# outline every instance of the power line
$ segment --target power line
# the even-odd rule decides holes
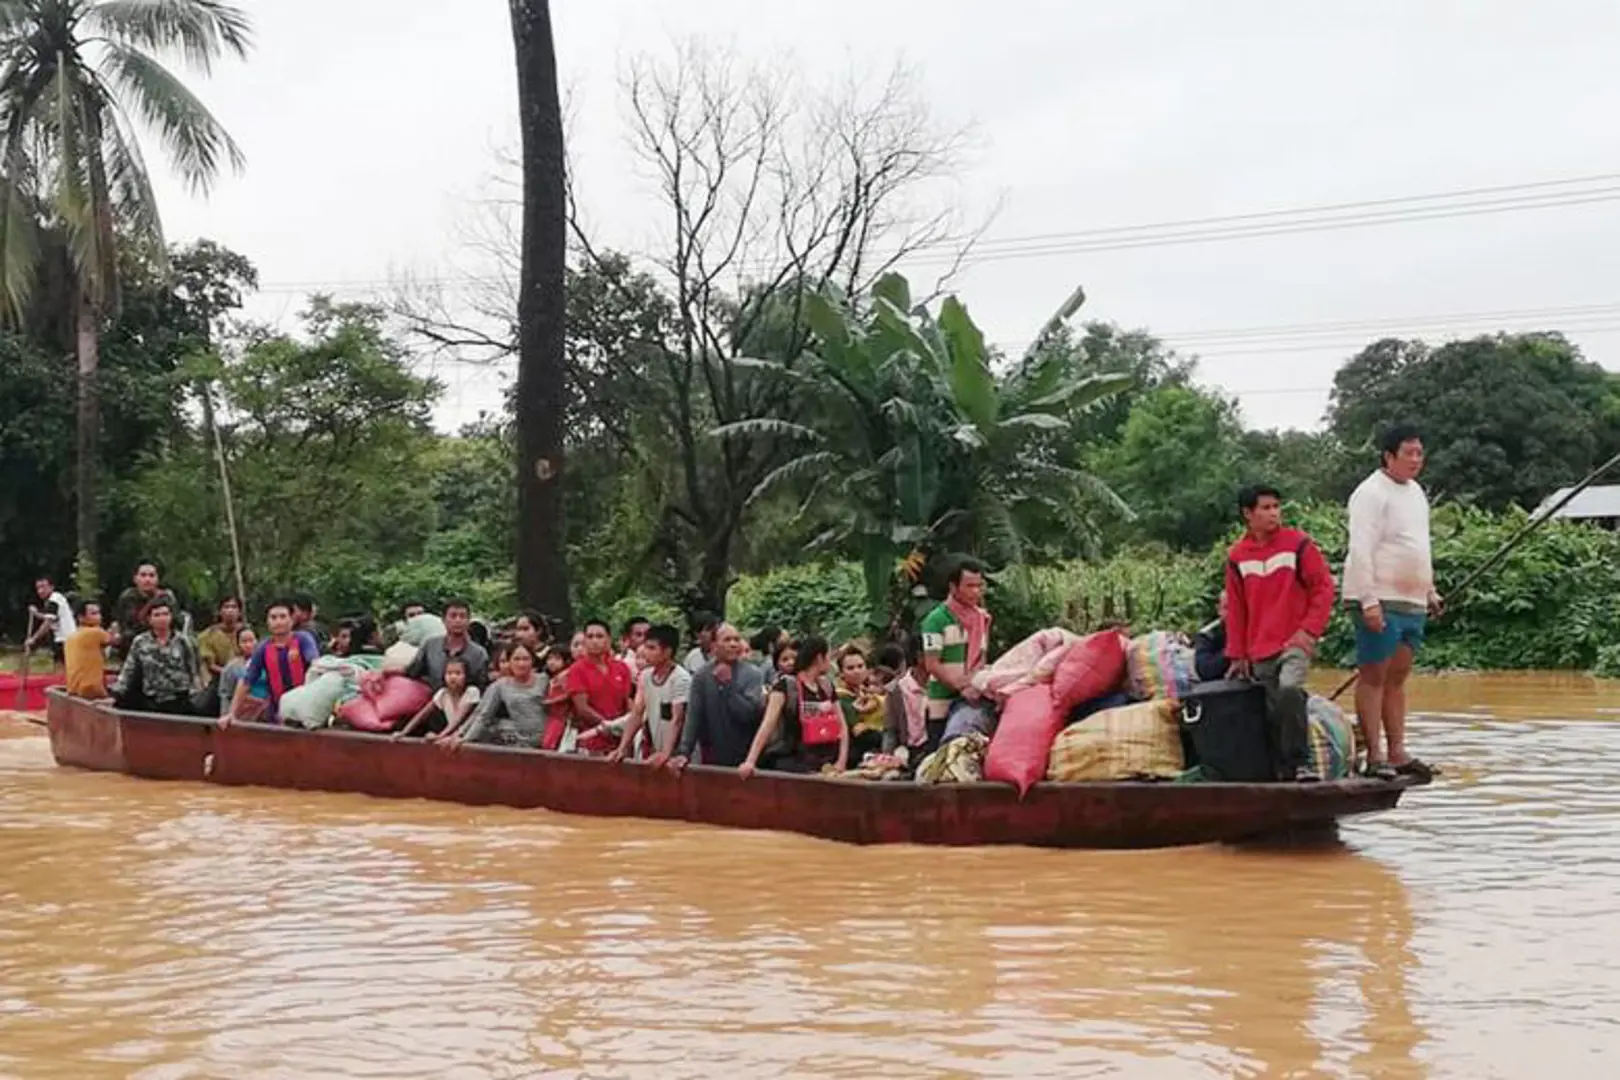
[[[1404,205],[1419,209],[1418,204],[1500,195],[1559,187],[1620,183],[1620,173],[1606,173],[1581,177],[1462,189],[1448,192],[1316,205],[1143,224],[1099,228],[1069,232],[1034,234],[988,242],[993,244],[1041,243],[1059,240],[1083,240],[1107,235],[1141,231],[1175,230],[1201,226],[1214,226],[1266,219],[1307,215],[1314,216],[1354,210],[1359,211]]]
[[[1319,350],[1326,351],[1330,350],[1339,351],[1361,348],[1368,344],[1368,336],[1328,341],[1305,341],[1288,344],[1254,347],[1239,347],[1228,350],[1201,351],[1193,349],[1199,359],[1214,359],[1297,353]],[[1607,334],[1620,332],[1620,322],[1601,325],[1577,328],[1577,332],[1584,334]]]
[[[1203,342],[1264,337],[1302,335],[1347,331],[1360,332],[1392,327],[1416,326],[1421,327],[1526,320],[1575,320],[1600,316],[1609,317],[1620,313],[1620,302],[1532,308],[1504,309],[1430,315],[1403,316],[1375,319],[1359,319],[1264,326],[1213,328],[1161,332],[1155,335],[1167,340],[1194,340]]]
[[[1620,200],[1620,172],[1581,177],[1462,189],[1448,192],[1336,203],[1071,231],[1042,233],[987,240],[973,245],[968,258],[972,263],[1237,240],[1586,205]],[[266,282],[259,292],[363,290],[398,287],[398,280],[357,280]],[[954,262],[966,238],[955,237],[919,244],[906,261],[916,263]],[[432,286],[502,284],[501,277],[468,274],[412,278],[412,283]],[[751,267],[739,264],[738,273]]]
[[[1490,215],[1528,210],[1576,206],[1620,200],[1620,185],[1611,189],[1558,199],[1545,199],[1439,208],[1422,212],[1379,214],[1353,217],[1310,219],[1273,225],[1159,234],[1117,241],[1046,245],[992,252],[984,255],[969,253],[963,265],[1062,255],[1075,255],[1261,238]],[[910,261],[931,264],[947,261],[931,254]]]
[[[1393,336],[1414,337],[1487,333],[1510,329],[1509,323],[1544,322],[1549,330],[1589,333],[1609,332],[1608,323],[1620,315],[1620,302],[1492,310],[1455,313],[1239,327],[1195,329],[1153,333],[1154,337],[1183,352],[1198,352],[1200,356],[1219,356],[1223,348],[1253,344],[1294,344],[1300,349],[1339,347],[1337,340],[1322,341],[1318,338],[1351,338],[1350,344],[1359,347],[1372,338]],[[1023,355],[1033,341],[998,342],[995,346],[1007,355]]]

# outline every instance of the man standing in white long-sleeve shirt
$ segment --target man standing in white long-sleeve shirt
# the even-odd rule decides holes
[[[1343,593],[1355,623],[1358,676],[1356,706],[1368,744],[1368,774],[1386,780],[1399,774],[1432,775],[1432,769],[1406,750],[1406,684],[1416,653],[1423,643],[1427,616],[1440,614],[1443,603],[1433,584],[1428,499],[1417,479],[1424,466],[1424,449],[1419,430],[1410,426],[1395,426],[1380,437],[1381,467],[1358,486],[1349,501],[1349,549],[1343,572]]]

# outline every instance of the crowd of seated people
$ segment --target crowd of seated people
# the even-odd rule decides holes
[[[565,646],[553,640],[554,628],[543,616],[527,611],[497,627],[474,621],[469,604],[453,600],[434,613],[423,603],[406,604],[388,629],[369,616],[341,620],[330,633],[320,624],[314,600],[303,595],[266,604],[259,627],[250,624],[237,597],[225,598],[200,634],[186,634],[174,594],[160,585],[155,565],[147,562],[119,606],[120,623],[102,630],[99,604],[85,603],[65,648],[69,692],[134,711],[215,719],[223,729],[239,723],[284,723],[282,702],[323,672],[347,669],[336,660],[421,684],[421,704],[391,723],[390,739],[431,742],[451,753],[471,743],[588,755],[679,770],[694,762],[736,768],[746,777],[761,769],[801,773],[846,770],[868,755],[909,755],[913,763],[937,744],[942,731],[925,723],[928,674],[919,637],[882,644],[871,656],[853,643],[834,650],[824,638],[765,626],[749,638],[719,618],[695,619],[688,652],[678,628],[636,616],[615,631],[602,620],[589,619]],[[106,681],[103,662],[109,651],[120,661],[115,678]],[[429,625],[432,636],[408,644],[409,629]],[[339,709],[325,723],[344,726]]]

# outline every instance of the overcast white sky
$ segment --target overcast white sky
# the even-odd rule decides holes
[[[624,58],[696,34],[765,61],[792,55],[811,72],[915,63],[940,122],[974,124],[979,144],[960,191],[970,215],[1002,202],[990,240],[1620,173],[1620,4],[1610,0],[1365,1],[1351,6],[1306,0],[935,0],[819,0],[808,7],[725,0],[553,0],[560,66],[575,95],[574,135],[584,201],[607,242],[632,248],[645,241],[656,196],[638,186],[630,170],[616,80]],[[516,129],[508,5],[490,0],[245,0],[258,28],[254,57],[192,84],[244,145],[249,168],[202,201],[162,183],[170,239],[215,238],[254,259],[265,287],[251,314],[290,322],[314,282],[347,299],[382,294],[398,274],[445,275],[459,258],[457,228]],[[1620,200],[1205,244],[983,261],[955,283],[992,341],[1023,342],[1077,281],[1089,292],[1085,315],[1148,328],[1198,353],[1202,380],[1238,394],[1251,426],[1314,426],[1336,366],[1385,319],[1403,331],[1566,328],[1592,359],[1620,370]],[[499,373],[452,368],[440,422],[450,427],[499,401]],[[1211,331],[1336,324],[1350,330],[1225,338]],[[1494,315],[1591,305],[1611,308],[1557,318]]]

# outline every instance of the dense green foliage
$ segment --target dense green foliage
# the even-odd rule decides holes
[[[1437,496],[1499,510],[1515,504],[1532,510],[1552,490],[1571,483],[1620,448],[1620,383],[1599,365],[1584,360],[1578,349],[1558,334],[1542,333],[1473,338],[1431,348],[1420,342],[1381,341],[1360,352],[1337,372],[1328,428],[1343,446],[1370,445],[1380,427],[1398,419],[1418,423],[1436,453],[1424,481]]]
[[[1429,668],[1595,668],[1620,676],[1620,671],[1620,548],[1620,533],[1559,521],[1537,531],[1468,594],[1452,597],[1453,612],[1432,624],[1421,662]],[[989,601],[995,615],[997,647],[1004,647],[1041,628],[1058,624],[1082,631],[1113,620],[1128,621],[1136,631],[1158,628],[1193,631],[1213,618],[1229,536],[1202,553],[1133,550],[1096,563],[1076,562],[1020,570],[996,576]],[[737,583],[731,615],[745,625],[803,625],[839,636],[855,636],[864,630],[853,604],[860,597],[860,570],[852,563],[791,567]],[[1498,515],[1453,505],[1438,510],[1434,524],[1434,556],[1440,588],[1457,584],[1523,527],[1528,518],[1521,510]],[[1342,507],[1290,508],[1289,521],[1316,537],[1337,574],[1345,554],[1346,534]],[[1348,664],[1354,652],[1349,616],[1337,610],[1320,654],[1323,663]]]
[[[1244,432],[1233,404],[1192,384],[1188,367],[1139,334],[1058,326],[1021,362],[985,358],[952,381],[952,334],[974,335],[964,309],[909,313],[896,305],[885,329],[870,309],[831,308],[825,334],[846,333],[843,356],[807,352],[789,373],[777,360],[736,364],[794,389],[802,432],[778,446],[806,459],[753,499],[729,573],[728,615],[746,628],[775,624],[852,638],[872,631],[865,536],[887,537],[884,572],[902,622],[916,609],[892,560],[941,533],[936,554],[963,548],[991,556],[998,647],[1048,624],[1085,628],[1110,620],[1193,630],[1213,616],[1224,548],[1236,531],[1232,488],[1244,479],[1274,479],[1292,496],[1293,518],[1316,535],[1335,566],[1343,557],[1342,496],[1373,464],[1327,432]],[[331,616],[465,596],[486,614],[514,611],[511,425],[503,417],[445,437],[427,423],[440,386],[421,376],[377,309],[312,300],[300,335],[219,324],[253,282],[252,265],[228,251],[206,244],[174,255],[172,277],[131,270],[132,290],[106,341],[104,378],[119,394],[102,430],[110,593],[147,553],[164,559],[168,580],[199,610],[234,586],[214,445],[196,408],[199,387],[208,385],[231,478],[250,598],[260,601],[285,588],[311,588]],[[623,302],[654,303],[656,284],[594,289],[576,276],[577,332],[604,339],[570,338],[578,393],[594,401],[573,427],[575,462],[564,482],[577,608],[619,622],[635,613],[676,621],[696,606],[689,573],[700,563],[677,520],[685,497],[648,391],[609,362],[649,329]],[[1539,532],[1434,628],[1424,662],[1437,667],[1597,667],[1620,674],[1620,535],[1562,522]],[[73,395],[61,373],[72,361],[34,338],[0,335],[0,540],[7,545],[6,594],[23,597],[36,570],[65,574],[72,561]],[[1442,589],[1480,563],[1525,520],[1522,508],[1495,513],[1450,502],[1435,511],[1435,558]],[[944,348],[922,367],[876,340],[913,331],[937,335]],[[1337,616],[1322,655],[1339,662],[1350,654],[1349,625]],[[1134,519],[1085,496],[1106,485],[1124,495]],[[1590,463],[1575,456],[1541,483],[1569,483]],[[1431,439],[1434,471],[1441,476],[1451,448]],[[1018,546],[1002,545],[992,522],[1011,521]],[[1007,508],[973,523],[990,493]],[[1600,398],[1585,426],[1606,433]],[[1557,363],[1550,367],[1591,383],[1591,371]],[[907,452],[923,444],[936,448],[932,466]],[[976,476],[1016,463],[980,491]],[[919,579],[937,596],[937,561]],[[904,485],[938,469],[927,491]],[[1071,412],[1057,406],[1089,395],[1096,400]],[[1041,420],[1017,420],[1042,399]],[[1083,476],[1061,500],[1041,499]]]
[[[1089,524],[1081,509],[1101,501],[1123,509],[1116,496],[1091,474],[1059,464],[1040,435],[1069,429],[1074,417],[1132,385],[1129,374],[1077,375],[1069,353],[1035,352],[998,376],[981,332],[958,299],[947,296],[936,313],[912,302],[909,284],[900,275],[887,275],[864,297],[847,299],[831,289],[805,298],[805,316],[814,334],[811,352],[798,365],[758,362],[757,369],[787,394],[804,399],[798,423],[761,415],[717,428],[716,437],[733,440],[790,440],[801,449],[761,480],[753,499],[788,486],[815,517],[830,524],[812,543],[813,549],[854,551],[861,560],[869,622],[876,629],[909,622],[908,583],[898,571],[907,556],[917,572],[931,551],[975,550],[999,567],[1024,564],[1028,536],[1039,527],[1083,533]],[[1049,331],[1063,326],[1083,300],[1078,291],[1051,322]]]
[[[1137,509],[1135,522],[1113,528],[1116,535],[1127,537],[1135,534],[1185,550],[1203,549],[1226,531],[1237,488],[1246,477],[1242,426],[1236,405],[1214,394],[1187,386],[1166,386],[1144,395],[1131,411],[1116,441],[1101,448],[1094,457],[1094,469],[1114,483],[1121,498]]]

